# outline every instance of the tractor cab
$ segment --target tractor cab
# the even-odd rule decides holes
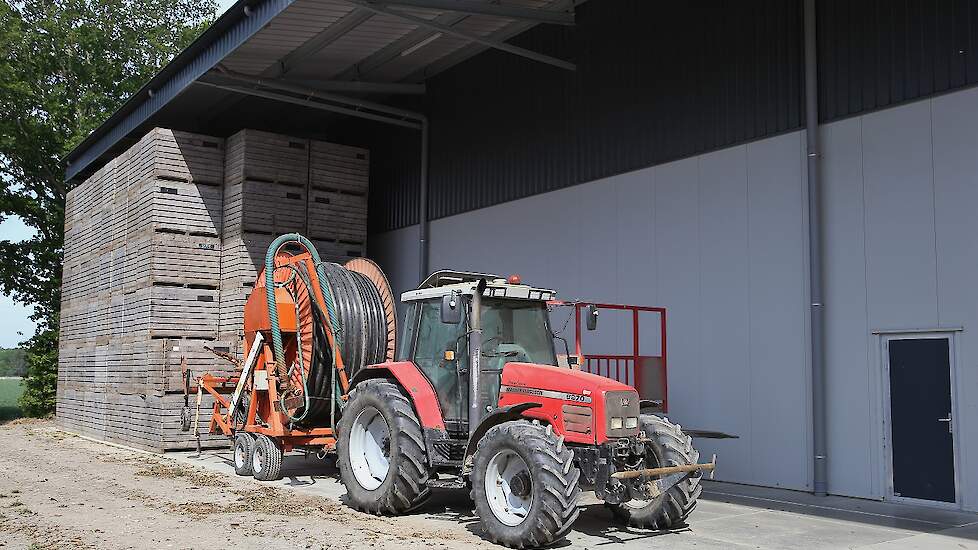
[[[508,363],[524,363],[558,366],[554,338],[550,325],[547,303],[555,297],[555,291],[523,285],[517,276],[506,278],[489,274],[446,271],[439,271],[427,278],[417,290],[405,292],[402,296],[406,311],[398,343],[397,360],[414,362],[433,385],[449,433],[468,433],[472,404],[469,398],[469,377],[474,364],[479,375],[477,405],[480,415],[491,412],[498,404],[503,368]],[[479,331],[479,355],[473,355],[473,327]],[[478,312],[472,309],[478,302]]]

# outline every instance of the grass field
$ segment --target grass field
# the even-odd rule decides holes
[[[21,416],[20,408],[17,401],[22,392],[22,383],[20,378],[0,378],[0,422],[4,422]]]

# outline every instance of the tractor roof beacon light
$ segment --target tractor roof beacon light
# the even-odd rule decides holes
[[[521,284],[521,279],[519,275],[517,274],[514,274],[510,275],[507,281],[508,283],[513,285],[517,285]]]

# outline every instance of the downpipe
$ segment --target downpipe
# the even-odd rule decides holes
[[[825,383],[824,334],[824,303],[823,298],[821,212],[821,183],[819,171],[819,156],[818,131],[819,125],[817,67],[816,16],[815,0],[804,0],[804,28],[806,135],[809,218],[811,353],[812,363],[812,432],[813,454],[813,489],[816,496],[825,496],[827,492],[826,390]]]

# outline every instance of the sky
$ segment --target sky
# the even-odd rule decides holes
[[[0,294],[0,347],[5,348],[15,347],[33,335],[36,325],[28,319],[32,312],[31,308],[14,302],[10,297]],[[0,222],[0,240],[19,241],[33,237],[34,231],[17,218],[8,218]],[[235,3],[235,0],[218,0],[219,14],[222,13]]]

